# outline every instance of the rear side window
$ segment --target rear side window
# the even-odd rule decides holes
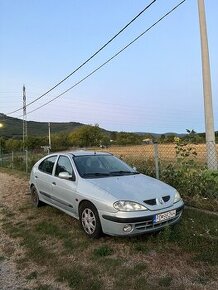
[[[39,168],[39,170],[43,172],[48,174],[52,174],[53,169],[57,156],[52,156],[47,158],[41,162],[38,168]]]

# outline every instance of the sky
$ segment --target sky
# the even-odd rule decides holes
[[[79,81],[111,57],[145,30],[177,4],[181,0],[158,0],[119,36],[94,58],[62,84],[37,102],[27,107],[27,120],[50,122],[79,122],[89,124],[97,124],[108,130],[139,132],[154,132],[158,133],[171,132],[183,133],[188,129],[193,129],[198,132],[205,131],[201,54],[197,0],[188,0],[182,5],[122,53],[72,90],[48,105],[32,113],[28,113],[50,100]],[[94,53],[153,0],[140,0],[37,0],[0,0],[0,113],[6,114],[22,107],[22,88],[25,83],[28,103],[41,95],[73,71]],[[210,58],[215,129],[218,130],[218,50],[217,21],[218,1],[212,0],[205,0]],[[22,114],[21,110],[8,116],[21,118]]]

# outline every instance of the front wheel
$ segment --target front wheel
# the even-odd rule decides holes
[[[79,216],[81,225],[84,231],[89,237],[94,238],[99,238],[102,234],[102,230],[100,221],[99,216],[97,210],[94,205],[89,202],[83,202],[80,207],[79,210]]]

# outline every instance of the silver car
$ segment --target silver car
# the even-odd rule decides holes
[[[81,225],[86,234],[91,237],[95,238],[99,237],[102,233],[121,236],[141,234],[158,230],[178,222],[182,214],[184,204],[177,190],[170,186],[160,181],[145,175],[141,174],[122,161],[111,154],[99,152],[74,151],[76,152],[58,153],[50,154],[37,162],[32,169],[30,179],[31,198],[34,206],[38,207],[44,203],[51,205],[80,220]]]

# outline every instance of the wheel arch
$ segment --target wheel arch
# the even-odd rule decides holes
[[[35,184],[33,183],[31,183],[29,187],[30,187],[30,189],[34,186],[35,188]]]
[[[87,199],[84,199],[80,201],[78,207],[78,212],[79,212],[82,205],[82,204],[87,203],[88,203],[95,207],[95,208],[98,212],[97,208],[94,203]]]

